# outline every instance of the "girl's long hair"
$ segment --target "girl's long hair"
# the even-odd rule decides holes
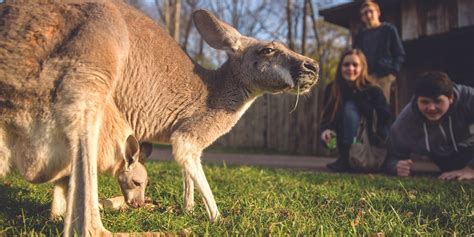
[[[332,111],[330,121],[334,121],[338,110],[342,107],[342,94],[343,92],[342,87],[347,85],[345,80],[342,76],[342,66],[344,58],[349,55],[355,55],[359,57],[361,64],[361,73],[358,78],[356,78],[354,85],[356,90],[360,90],[367,86],[372,84],[369,78],[367,66],[367,62],[366,58],[364,54],[361,50],[357,49],[350,49],[343,52],[341,56],[338,64],[335,78],[331,88],[330,95],[329,99],[326,104],[323,111],[322,116],[326,113]],[[334,107],[331,111],[330,107]]]

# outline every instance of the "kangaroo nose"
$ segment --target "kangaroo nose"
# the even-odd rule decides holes
[[[317,63],[309,61],[305,61],[303,64],[303,66],[304,68],[309,70],[315,73],[316,74],[320,73],[319,72],[319,65]]]

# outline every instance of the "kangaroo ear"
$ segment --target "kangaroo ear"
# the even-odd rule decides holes
[[[126,167],[128,168],[139,159],[139,145],[137,140],[133,135],[129,135],[126,141],[125,154],[125,158],[124,156]]]
[[[144,143],[140,143],[139,161],[139,162],[143,164],[150,156],[152,152],[153,148],[153,147],[151,143],[143,142]]]
[[[238,51],[241,47],[241,34],[235,29],[226,23],[221,21],[211,13],[206,10],[200,9],[193,12],[193,19],[196,27],[200,34],[207,43],[213,48],[218,49],[225,50],[230,53],[234,53]]]

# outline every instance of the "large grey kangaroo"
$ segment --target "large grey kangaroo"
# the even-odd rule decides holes
[[[15,166],[28,181],[35,183],[57,181],[67,177],[67,206],[64,234],[95,235],[107,233],[101,222],[98,205],[97,178],[98,171],[116,170],[120,165],[118,157],[126,153],[124,145],[131,134],[142,142],[171,144],[174,158],[181,167],[184,181],[184,207],[189,210],[194,206],[193,196],[194,184],[202,194],[210,221],[218,219],[219,211],[202,168],[200,158],[202,150],[231,129],[256,98],[264,93],[306,93],[317,82],[319,67],[315,61],[291,51],[281,44],[273,41],[260,41],[243,35],[205,10],[198,10],[193,13],[194,22],[200,34],[211,47],[227,51],[228,59],[218,70],[207,70],[192,61],[166,32],[146,16],[119,0],[94,2],[73,2],[50,4],[0,4],[0,175],[6,174],[11,166]]]

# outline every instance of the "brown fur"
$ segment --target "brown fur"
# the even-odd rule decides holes
[[[200,163],[201,151],[230,129],[256,98],[264,92],[307,92],[317,82],[318,66],[313,60],[292,52],[279,43],[260,41],[241,35],[234,29],[203,9],[192,14],[198,30],[212,47],[226,51],[230,59],[216,71],[206,70],[191,61],[171,37],[148,18],[120,1],[53,4],[0,5],[0,106],[0,175],[6,173],[10,164],[14,164],[28,181],[35,182],[57,181],[70,174],[67,214],[65,220],[65,236],[77,231],[80,235],[97,234],[105,231],[100,220],[97,196],[97,171],[116,171],[124,155],[126,138],[131,134],[141,141],[156,143],[172,143],[175,160],[181,165],[183,172],[186,209],[192,209],[194,184],[202,192],[207,211],[212,221],[220,215]],[[274,52],[263,50],[270,47]]]

